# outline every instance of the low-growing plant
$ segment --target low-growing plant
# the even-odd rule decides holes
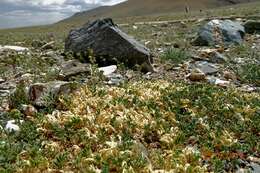
[[[241,80],[244,82],[251,84],[255,84],[256,86],[260,86],[260,64],[254,63],[250,63],[248,64],[242,65],[240,69],[238,71],[238,75],[239,75]]]
[[[21,83],[17,85],[15,90],[10,96],[9,101],[12,108],[18,108],[23,104],[29,104],[29,101],[26,89],[26,85],[22,82]]]
[[[162,60],[167,60],[173,62],[175,64],[179,64],[188,59],[189,57],[190,59],[190,54],[185,49],[169,48],[171,49],[167,49],[161,57]]]
[[[55,160],[53,162],[54,166],[59,169],[61,169],[65,164],[68,158],[68,154],[69,153],[66,152],[62,153],[56,156]]]

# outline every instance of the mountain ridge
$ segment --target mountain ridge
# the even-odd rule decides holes
[[[111,6],[103,6],[99,7],[86,11],[79,12],[70,17],[60,22],[66,22],[72,20],[87,20],[85,19],[92,20],[98,18],[106,18],[104,17],[118,18],[134,16],[141,16],[146,15],[159,14],[177,12],[184,12],[188,9],[191,11],[196,11],[214,8],[237,4],[242,3],[255,2],[258,0],[196,0],[198,1],[190,0],[174,0],[176,1],[170,0],[141,0],[143,1],[137,0],[130,0]]]

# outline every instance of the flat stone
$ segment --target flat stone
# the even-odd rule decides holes
[[[214,74],[218,72],[218,68],[213,64],[206,61],[197,61],[196,63],[195,61],[194,67],[200,69],[200,72],[201,70],[204,74],[209,75]]]
[[[22,52],[30,50],[29,49],[24,47],[16,46],[8,46],[10,45],[2,46],[0,44],[0,51],[9,50],[15,50],[13,51]]]
[[[5,97],[9,96],[10,92],[9,90],[0,90],[0,95],[1,97]]]
[[[251,163],[250,166],[251,166],[253,170],[251,171],[254,173],[259,173],[260,171],[260,165],[256,163]]]
[[[103,75],[106,76],[107,76],[113,73],[117,70],[117,66],[116,65],[112,65],[110,66],[102,67],[98,69],[100,72],[103,72]]]
[[[54,43],[56,42],[52,41],[51,42],[44,44],[41,48],[42,50],[47,49],[53,49],[54,47]]]
[[[0,84],[5,82],[5,80],[1,78],[0,79]]]
[[[216,79],[215,84],[219,86],[223,86],[223,87],[228,85],[231,83],[228,81],[223,80],[219,79]]]
[[[61,66],[61,70],[59,75],[59,79],[62,80],[69,80],[71,77],[84,74],[86,75],[90,75],[90,66],[91,65],[82,63],[77,60],[69,60],[71,61],[64,62]]]
[[[215,52],[213,53],[212,53],[209,59],[210,62],[215,63],[224,63],[228,60],[227,59],[224,55],[219,53],[220,52]]]
[[[122,82],[123,84],[124,78],[121,74],[117,74],[113,73],[111,74],[110,74],[106,76],[108,80],[107,83],[109,85],[116,85],[117,86],[121,84]]]

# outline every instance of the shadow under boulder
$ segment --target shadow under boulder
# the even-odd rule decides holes
[[[86,55],[86,52],[90,51],[96,59],[101,66],[106,65],[113,65],[116,63],[124,63],[127,67],[132,67],[136,65],[140,65],[145,67],[147,71],[153,71],[152,62],[152,58],[150,50],[125,33],[120,30],[117,25],[113,23],[112,19],[108,18],[109,19],[100,19],[88,24],[86,24],[80,28],[71,30],[66,40],[65,45],[65,52],[71,52],[75,54],[81,54]]]

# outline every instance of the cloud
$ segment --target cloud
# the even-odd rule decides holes
[[[53,23],[68,17],[72,15],[77,12],[88,10],[103,5],[113,5],[124,1],[126,0],[0,0],[0,28],[4,28],[17,27],[35,25],[40,25]]]

